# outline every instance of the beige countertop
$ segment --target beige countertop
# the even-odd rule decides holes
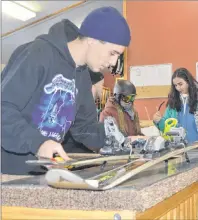
[[[176,193],[181,190],[185,188],[193,183],[198,181],[198,166],[192,169],[187,171],[167,178],[140,190],[130,189],[129,188],[123,189],[115,188],[111,190],[105,191],[72,190],[62,189],[56,189],[46,186],[42,185],[38,186],[34,185],[23,185],[14,186],[2,185],[2,206],[17,206],[37,208],[57,209],[90,210],[128,210],[141,212],[153,206]],[[2,175],[2,182],[20,178],[25,178],[25,176]]]

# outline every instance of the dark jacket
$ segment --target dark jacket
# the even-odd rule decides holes
[[[48,34],[39,36],[32,42],[21,46],[15,50],[10,59],[8,64],[2,73],[2,145],[1,153],[2,159],[2,173],[21,174],[26,174],[32,170],[32,167],[26,165],[25,161],[29,159],[35,159],[35,156],[41,144],[47,140],[52,139],[60,143],[64,140],[65,135],[69,130],[75,140],[82,143],[86,146],[92,146],[96,150],[100,148],[104,145],[104,141],[105,133],[103,124],[97,122],[97,117],[95,105],[91,91],[91,80],[86,66],[77,67],[70,54],[67,43],[77,38],[78,34],[78,28],[68,20],[64,20],[51,27]]]

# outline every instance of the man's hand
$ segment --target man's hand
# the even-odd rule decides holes
[[[70,160],[70,158],[68,157],[61,144],[56,142],[52,140],[47,140],[49,141],[45,141],[40,147],[37,153],[37,156],[41,157],[52,158],[54,153],[59,153],[57,154],[61,157],[65,160]]]
[[[155,113],[153,117],[153,121],[157,123],[161,120],[162,117],[160,112],[159,111]]]

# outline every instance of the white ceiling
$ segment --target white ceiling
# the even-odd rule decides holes
[[[25,21],[21,21],[3,13],[2,14],[2,33],[0,34],[4,34],[15,29],[30,23],[34,21],[44,17],[47,15],[51,14],[71,5],[75,4],[82,1],[75,1],[77,0],[69,1],[66,0],[62,1],[15,1],[20,4],[21,4],[35,12],[36,12],[36,17],[28,20],[24,22]]]

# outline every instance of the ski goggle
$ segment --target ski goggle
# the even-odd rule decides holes
[[[122,101],[125,101],[123,102],[128,103],[132,102],[130,103],[134,102],[136,95],[137,94],[131,94],[127,96],[122,95],[124,96],[121,97]]]

